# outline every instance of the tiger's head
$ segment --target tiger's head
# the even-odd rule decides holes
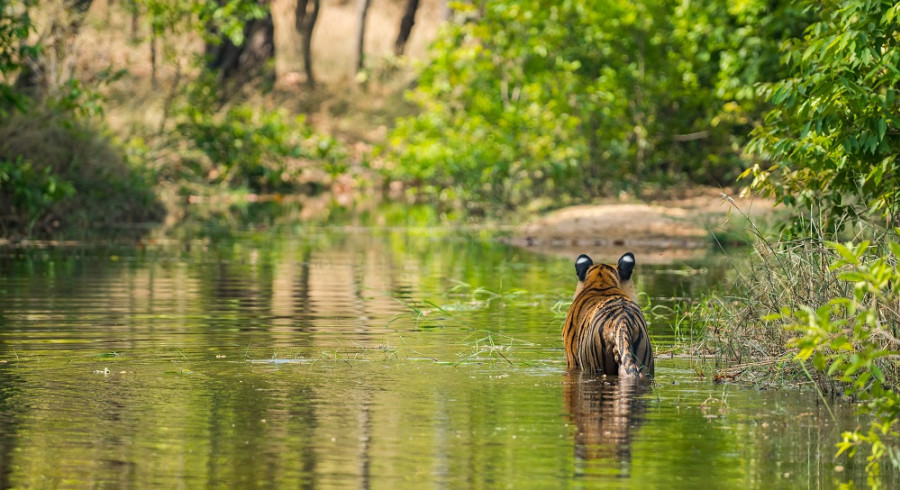
[[[636,263],[634,256],[631,252],[627,252],[619,258],[617,265],[603,264],[594,264],[592,259],[587,254],[581,254],[575,262],[576,275],[578,279],[574,297],[577,298],[585,288],[597,291],[609,291],[613,294],[623,294],[632,301],[636,302],[637,298],[632,277],[633,271]],[[609,288],[617,288],[622,292],[617,292]]]

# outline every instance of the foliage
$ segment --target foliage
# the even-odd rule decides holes
[[[31,162],[25,161],[20,154],[13,161],[0,160],[0,202],[6,213],[14,216],[20,213],[25,221],[24,226],[29,231],[33,229],[38,220],[48,213],[53,205],[64,198],[70,196],[75,192],[71,183],[52,173],[49,167],[36,168]],[[0,226],[4,220],[0,218]]]
[[[61,112],[55,108],[37,107],[24,114],[17,114],[0,121],[0,207],[4,211],[0,224],[3,229],[31,235],[45,235],[61,230],[72,232],[95,228],[121,227],[129,224],[160,220],[162,209],[151,188],[152,176],[125,160],[120,148],[95,126],[73,114]]]
[[[188,104],[181,110],[181,119],[176,132],[179,138],[184,138],[207,158],[190,162],[186,167],[191,178],[199,177],[212,183],[235,187],[245,186],[255,191],[272,191],[296,186],[303,171],[322,164],[329,168],[336,168],[346,155],[342,146],[333,138],[316,135],[304,121],[303,116],[291,117],[283,110],[271,111],[240,104],[215,111],[214,89],[208,84],[195,84]]]
[[[769,319],[782,318],[788,321],[787,329],[801,334],[788,342],[787,346],[798,350],[795,359],[804,362],[811,358],[816,369],[842,382],[846,388],[846,394],[859,400],[863,412],[872,414],[875,418],[867,430],[858,429],[844,433],[838,454],[847,451],[852,455],[863,443],[870,446],[867,469],[871,485],[877,485],[883,459],[886,454],[896,470],[900,468],[900,447],[897,443],[897,426],[900,421],[900,395],[897,391],[898,359],[900,355],[900,312],[896,309],[900,301],[900,272],[897,267],[900,256],[900,244],[892,241],[874,255],[867,240],[856,245],[828,243],[829,248],[840,256],[830,264],[829,270],[838,271],[837,278],[852,287],[852,295],[835,297],[817,308],[805,306],[795,309],[784,308],[781,314],[768,317]]]
[[[122,226],[122,222],[151,221],[159,219],[162,210],[151,189],[151,179],[143,170],[126,161],[116,145],[104,132],[96,116],[102,116],[104,101],[97,91],[99,84],[117,80],[123,73],[109,69],[98,71],[90,87],[73,77],[54,79],[57,86],[46,92],[28,92],[29,86],[21,89],[12,82],[27,65],[44,66],[39,57],[47,56],[58,65],[63,63],[60,45],[65,44],[62,32],[76,31],[72,18],[50,20],[57,35],[52,53],[46,53],[28,37],[34,29],[32,18],[35,2],[25,0],[17,2],[0,2],[0,138],[0,222],[3,232],[44,235],[62,230],[69,232],[94,227]],[[49,10],[65,10],[61,4],[45,7]]]
[[[31,0],[16,1],[0,0],[0,116],[6,115],[8,106],[12,106],[24,111],[26,107],[26,99],[13,88],[10,77],[21,67],[22,60],[28,56],[34,55],[39,51],[39,47],[28,44],[24,42],[33,28],[32,21],[28,10],[32,3]]]
[[[203,34],[206,41],[216,43],[225,37],[236,45],[241,45],[244,40],[244,25],[248,20],[263,18],[266,12],[265,5],[254,0],[229,0],[212,2],[193,0],[187,2],[180,0],[136,0],[134,7],[140,9],[146,9],[152,31],[158,35],[170,32],[192,31]]]
[[[790,42],[783,57],[791,75],[762,87],[762,91],[775,107],[765,116],[765,124],[754,131],[749,150],[763,157],[770,164],[754,166],[745,173],[753,177],[752,188],[773,196],[781,203],[820,209],[834,227],[835,219],[847,214],[866,216],[870,212],[880,213],[891,222],[897,222],[900,206],[900,99],[896,96],[900,82],[900,38],[898,32],[900,5],[895,2],[868,0],[849,0],[838,2],[803,2],[807,8],[821,10],[819,21],[809,26],[803,39]]]
[[[705,183],[729,184],[742,168],[741,149],[745,134],[762,111],[751,87],[755,82],[778,79],[781,70],[774,62],[780,41],[805,27],[807,14],[784,4],[770,9],[769,2],[753,1],[733,5],[717,2],[616,1],[566,2],[490,0],[482,8],[456,3],[458,13],[471,21],[448,25],[432,48],[430,63],[423,71],[410,97],[421,109],[421,115],[399,121],[389,143],[396,165],[392,177],[418,182],[447,199],[473,199],[518,205],[536,196],[581,200],[616,190],[639,187],[646,181],[668,182],[691,179]]]
[[[896,466],[900,462],[896,426],[900,411],[898,396],[900,311],[896,306],[900,300],[900,272],[897,268],[900,246],[889,238],[872,234],[873,239],[854,246],[827,241],[819,228],[806,230],[806,238],[786,233],[772,239],[756,228],[757,239],[749,261],[739,267],[727,281],[728,289],[708,296],[680,314],[679,323],[704,327],[699,355],[700,369],[715,369],[715,379],[740,379],[762,385],[782,385],[812,380],[821,395],[848,397],[859,402],[860,411],[873,415],[873,424],[844,433],[838,454],[849,451],[852,457],[857,448],[868,445],[870,452],[868,470],[871,484],[878,485],[884,455]]]

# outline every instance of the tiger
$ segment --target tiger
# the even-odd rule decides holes
[[[582,254],[574,261],[578,281],[573,302],[568,311],[562,331],[567,369],[624,377],[648,378],[654,376],[654,359],[646,321],[640,308],[637,304],[632,275],[636,263],[633,253],[627,252],[619,259],[617,265],[595,264],[589,256]]]

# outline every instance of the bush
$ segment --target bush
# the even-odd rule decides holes
[[[0,117],[7,115],[11,108],[15,109],[24,110],[27,101],[24,96],[14,89],[11,83],[11,75],[21,68],[23,59],[39,52],[39,47],[30,45],[26,41],[33,28],[32,20],[28,13],[28,9],[34,4],[32,0],[5,2],[0,3]]]
[[[0,218],[2,228],[28,234],[46,234],[60,229],[70,232],[95,228],[120,228],[130,223],[154,222],[161,219],[164,211],[153,192],[151,176],[125,160],[122,153],[109,138],[85,122],[73,120],[55,111],[36,109],[27,115],[16,114],[0,121],[0,190],[0,208],[11,211]]]
[[[58,201],[73,194],[74,188],[71,183],[52,173],[50,167],[35,168],[31,162],[24,161],[20,154],[14,161],[0,160],[0,208],[6,209],[5,216],[0,216],[0,224],[5,228],[18,225],[30,233],[42,218],[52,217],[51,209]]]
[[[390,155],[395,164],[390,177],[421,185],[426,192],[462,202],[520,205],[536,197],[552,198],[555,203],[585,200],[624,189],[638,190],[648,182],[667,183],[692,181],[706,184],[729,185],[745,167],[741,150],[747,134],[762,112],[752,88],[756,82],[779,79],[782,72],[776,60],[780,41],[803,30],[806,14],[787,5],[772,9],[768,2],[752,1],[733,6],[726,3],[600,0],[571,2],[489,0],[480,7],[458,5],[467,21],[448,25],[431,48],[431,59],[409,96],[421,108],[421,115],[400,120],[390,138]]]
[[[900,4],[882,1],[850,0],[839,2],[803,2],[804,7],[821,11],[820,20],[809,27],[804,38],[792,40],[783,57],[791,75],[762,87],[762,91],[775,106],[766,116],[764,125],[755,130],[748,149],[766,160],[745,172],[752,177],[752,188],[775,197],[781,203],[819,210],[831,227],[838,226],[845,215],[867,218],[872,214],[884,216],[889,222],[897,223],[900,209],[900,100],[900,86],[900,43],[896,42]]]
[[[840,256],[830,264],[828,271],[836,272],[839,280],[852,290],[852,294],[835,297],[818,307],[803,306],[798,309],[784,308],[781,313],[768,318],[787,321],[786,328],[801,335],[790,340],[787,346],[799,350],[794,358],[802,363],[810,359],[818,372],[841,382],[846,394],[859,401],[861,411],[872,415],[874,420],[866,430],[858,429],[844,433],[838,454],[848,450],[851,457],[860,445],[868,444],[870,448],[867,467],[870,485],[878,485],[882,459],[887,455],[895,470],[900,470],[900,446],[895,428],[900,420],[900,395],[897,391],[900,371],[900,312],[896,309],[900,301],[900,272],[898,268],[900,245],[892,240],[873,250],[867,240],[856,245],[828,243],[828,248]]]
[[[185,106],[180,112],[174,145],[185,140],[189,147],[183,159],[185,164],[179,177],[235,188],[247,188],[255,192],[269,192],[295,188],[304,172],[336,169],[346,157],[346,151],[335,139],[315,134],[301,116],[291,117],[283,110],[272,111],[243,104],[230,105],[221,109],[211,81],[207,80],[195,84]],[[204,157],[190,158],[190,149]]]

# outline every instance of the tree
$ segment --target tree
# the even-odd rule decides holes
[[[311,45],[313,33],[320,9],[320,0],[298,0],[296,8],[296,25],[297,31],[301,33],[303,38],[303,49],[304,67],[307,79],[307,83],[311,88],[315,86],[315,79],[312,66],[312,54]]]
[[[408,0],[405,9],[404,14],[401,19],[399,31],[394,47],[394,53],[396,56],[400,56],[404,53],[406,45],[409,39],[415,21],[415,17],[419,4],[419,0]]]
[[[762,93],[775,107],[765,116],[765,124],[755,130],[749,149],[764,160],[745,172],[753,178],[752,188],[773,196],[780,203],[814,208],[830,218],[832,226],[847,214],[862,216],[879,213],[892,225],[900,224],[900,76],[896,67],[900,65],[900,3],[881,1],[849,0],[841,2],[803,2],[809,9],[820,9],[819,21],[810,25],[802,39],[794,39],[783,57],[790,74],[781,80],[763,86]]]
[[[361,72],[364,68],[364,45],[366,21],[370,0],[358,0],[358,20],[359,18],[357,41],[357,60],[356,69],[357,73]]]
[[[783,69],[775,62],[781,42],[803,31],[806,14],[789,3],[754,0],[739,3],[600,0],[581,2],[555,2],[547,0],[487,0],[476,5],[457,3],[458,14],[470,20],[449,24],[431,48],[431,64],[424,69],[410,98],[420,106],[420,115],[399,121],[391,138],[395,167],[391,176],[419,183],[469,204],[479,200],[519,205],[544,196],[556,203],[585,200],[623,190],[639,191],[648,183],[692,182],[713,185],[731,185],[748,163],[742,150],[751,126],[759,123],[765,107],[752,89],[756,83],[780,79]]]
[[[297,27],[295,16],[296,14],[297,0],[272,0],[271,5],[274,33],[274,48],[276,81],[281,84],[292,85],[300,78],[303,70],[302,49],[303,38]]]
[[[206,42],[207,68],[220,73],[226,79],[234,78],[239,75],[237,82],[244,82],[274,54],[274,28],[271,12],[266,8],[262,0],[255,2],[236,2],[238,11],[230,22],[243,20],[239,36],[234,28],[224,29],[220,23],[209,22],[210,36]],[[219,0],[218,4],[220,8],[226,6],[226,0]]]
[[[37,98],[56,94],[57,89],[73,79],[74,63],[74,41],[79,32],[85,16],[92,3],[92,0],[58,0],[47,5],[48,19],[44,29],[38,33],[38,40],[36,44],[42,45],[42,50],[30,50],[20,58],[20,69],[15,84],[15,90]],[[31,2],[23,2],[26,8]]]

